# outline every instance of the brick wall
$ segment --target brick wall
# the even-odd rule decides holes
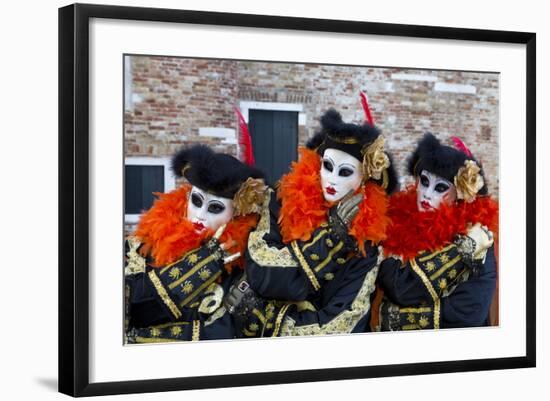
[[[334,107],[341,112],[345,121],[362,122],[363,116],[358,94],[361,89],[367,92],[375,120],[387,139],[386,144],[393,154],[399,172],[404,178],[406,158],[424,132],[431,131],[448,145],[452,135],[458,135],[484,164],[490,192],[498,198],[498,110],[499,74],[383,68],[296,64],[133,56],[130,60],[128,75],[132,79],[126,94],[125,133],[125,156],[170,156],[183,145],[200,142],[231,154],[237,155],[236,136],[237,123],[232,108],[242,101],[300,104],[303,109],[299,131],[300,144],[304,143],[318,129],[318,118],[328,107]],[[203,128],[223,128],[223,130],[211,130]]]
[[[445,143],[450,144],[450,136],[458,135],[482,162],[488,178],[489,190],[498,197],[498,74],[487,74],[459,72],[315,65],[247,62],[239,62],[239,100],[298,103],[303,105],[306,118],[306,125],[300,128],[300,143],[304,143],[319,126],[319,116],[331,106],[341,112],[345,121],[360,122],[364,119],[358,95],[360,90],[366,91],[376,123],[382,130],[387,140],[387,145],[394,155],[400,176],[406,178],[406,158],[412,152],[418,139],[427,131],[435,133]]]

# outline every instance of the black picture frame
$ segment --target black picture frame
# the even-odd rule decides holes
[[[72,396],[87,396],[257,385],[410,375],[534,367],[536,363],[536,271],[535,181],[536,109],[536,34],[532,33],[333,20],[164,9],[78,4],[59,8],[59,391]],[[522,44],[526,49],[526,149],[527,153],[526,176],[526,266],[530,267],[526,272],[526,355],[519,357],[339,368],[145,380],[93,383],[89,379],[89,268],[88,264],[89,248],[89,128],[89,80],[88,76],[89,48],[89,23],[91,18],[151,21],[259,28],[345,33]]]

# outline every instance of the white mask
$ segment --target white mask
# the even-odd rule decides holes
[[[193,186],[189,196],[187,211],[187,217],[194,225],[197,232],[201,232],[205,229],[209,229],[215,231],[221,226],[229,222],[233,216],[233,200],[228,198],[218,197]]]
[[[327,201],[334,202],[338,201],[344,197],[348,192],[357,190],[361,184],[363,179],[363,175],[361,162],[357,159],[349,154],[340,150],[330,148],[325,150],[322,160],[322,164],[320,173],[321,177],[321,183],[324,197]]]
[[[456,200],[457,196],[456,187],[449,181],[437,175],[431,173],[423,169],[417,181],[417,206],[419,211],[427,211],[431,209],[437,209],[443,201],[444,204],[451,204]]]

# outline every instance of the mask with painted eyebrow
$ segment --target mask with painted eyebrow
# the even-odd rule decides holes
[[[426,170],[423,170],[420,175],[417,181],[417,206],[419,211],[426,211],[438,209],[442,203],[451,204],[455,202],[457,197],[456,188],[452,183],[445,179]]]
[[[337,149],[330,148],[325,150],[323,157],[323,161],[320,172],[322,189],[325,200],[332,202],[336,202],[342,199],[350,190],[354,191],[359,188],[363,179],[363,175],[361,167],[361,162],[357,159],[349,154]]]
[[[187,206],[187,219],[191,221],[195,227],[196,231],[199,232],[208,229],[215,231],[221,226],[229,222],[233,216],[233,200],[228,198],[218,197],[202,190],[197,187],[192,187],[190,195],[190,200]]]

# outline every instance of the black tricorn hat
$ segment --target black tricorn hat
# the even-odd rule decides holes
[[[380,137],[381,133],[377,127],[366,122],[362,124],[345,123],[342,119],[341,114],[331,107],[321,118],[321,130],[314,135],[306,144],[307,148],[316,150],[319,155],[323,156],[325,150],[330,148],[340,150],[351,155],[363,163],[366,149]],[[389,160],[389,166],[385,169],[383,178],[379,179],[371,179],[384,187],[387,193],[392,193],[397,187],[398,180],[391,155],[386,151],[384,151]]]
[[[172,161],[172,170],[177,177],[185,177],[192,185],[217,196],[232,199],[240,188],[242,184],[250,178],[257,179],[264,179],[264,175],[260,170],[245,164],[234,157],[230,155],[215,152],[206,145],[195,145],[191,147],[182,149],[173,156]]]
[[[483,179],[483,187],[476,193],[479,195],[486,195],[488,191],[483,169],[481,163],[475,159],[471,153],[458,138],[453,137],[455,144],[459,149],[441,144],[441,143],[433,134],[428,132],[423,137],[419,142],[415,150],[408,161],[408,170],[411,175],[415,176],[419,176],[422,171],[425,170],[444,178],[452,183],[460,168],[464,166],[466,160],[473,160],[480,167],[480,174]]]

